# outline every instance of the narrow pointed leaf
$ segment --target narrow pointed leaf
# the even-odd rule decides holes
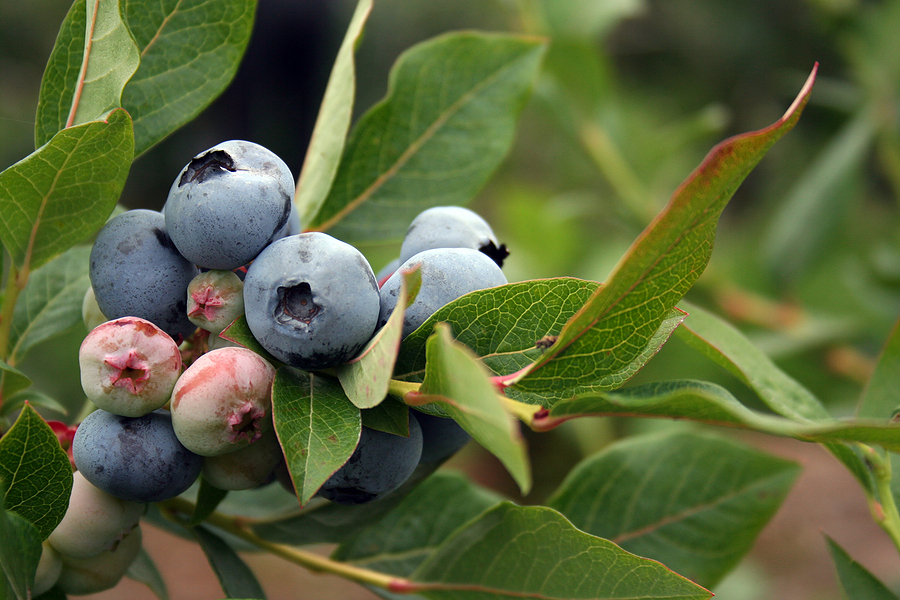
[[[540,40],[506,35],[465,32],[447,34],[419,44],[401,55],[391,72],[387,97],[362,117],[350,137],[330,193],[309,229],[326,230],[351,243],[400,239],[415,215],[429,206],[467,203],[484,184],[510,150],[517,119],[530,91],[545,46]]]
[[[539,430],[549,429],[568,419],[590,416],[621,416],[691,420],[708,424],[746,429],[823,444],[846,442],[859,442],[881,446],[892,452],[900,451],[900,424],[876,419],[832,419],[803,422],[753,411],[744,406],[726,389],[713,383],[691,380],[672,380],[652,383],[609,392],[588,394],[555,404],[546,414],[535,418],[532,426]]]
[[[779,508],[800,470],[796,464],[711,435],[678,432],[630,438],[610,446],[576,466],[546,504],[564,514],[579,530],[607,539],[635,554],[659,561],[680,574],[706,587],[715,586],[747,553],[761,530]]]
[[[188,526],[194,526],[200,524],[211,514],[215,511],[218,506],[227,495],[228,491],[217,488],[209,483],[206,479],[201,476],[197,496],[193,513],[187,523]]]
[[[301,505],[306,504],[326,480],[350,458],[358,442],[361,430],[360,411],[348,399],[337,382],[323,377],[284,367],[278,369],[273,387],[273,414],[277,433],[286,458],[288,469]]]
[[[169,600],[168,591],[163,578],[152,558],[145,548],[142,548],[138,556],[128,569],[126,575],[131,579],[144,584],[154,593],[159,600]]]
[[[880,581],[866,569],[851,557],[848,553],[829,537],[825,536],[829,550],[836,567],[839,581],[841,587],[847,599],[886,600],[898,600],[898,596],[891,591]]]
[[[235,75],[250,38],[255,16],[256,0],[167,0],[162,2],[147,0],[123,0],[125,17],[141,53],[140,67],[128,83],[122,95],[122,105],[134,117],[135,155],[139,155],[171,133],[194,118],[224,91]]]
[[[620,339],[637,354],[645,347],[669,312],[703,272],[710,258],[719,217],[737,188],[775,142],[795,125],[809,97],[816,70],[814,69],[795,101],[781,119],[765,129],[733,137],[714,147],[701,164],[678,188],[665,208],[635,241],[617,265],[609,279],[567,323],[554,344],[519,375],[520,385],[536,392],[553,389],[558,378],[570,370],[581,370],[586,357],[590,357],[601,371],[615,371],[618,365],[631,361],[625,352],[607,356],[605,340],[611,337]]]
[[[0,479],[6,482],[5,506],[8,511],[16,512],[34,525],[44,540],[62,520],[68,505],[73,480],[72,469],[69,460],[52,430],[34,409],[26,405],[13,425],[0,440]]]
[[[106,122],[96,121],[62,130],[49,142],[24,159],[0,173],[0,237],[18,270],[35,269],[83,240],[100,228],[118,201],[133,158],[133,137],[130,117],[125,111],[117,110],[110,113]]]
[[[439,471],[416,488],[393,510],[386,517],[359,533],[355,538],[339,547],[332,558],[367,568],[400,576],[408,576],[448,537],[457,529],[500,502],[501,498],[491,491],[477,486],[460,474],[452,471]]]
[[[426,373],[421,388],[414,401],[429,402],[440,402],[440,406],[452,417],[480,444],[499,459],[510,473],[524,494],[531,488],[531,474],[526,447],[520,432],[518,421],[512,418],[500,402],[497,389],[489,378],[489,374],[469,349],[454,340],[447,325],[439,324],[435,328],[435,334],[428,340]]]
[[[412,575],[412,591],[433,600],[454,599],[465,600],[486,598],[589,599],[702,600],[711,597],[711,593],[668,569],[660,563],[632,555],[610,542],[580,531],[556,511],[543,507],[522,507],[503,502],[456,533],[439,547]]]
[[[219,536],[202,526],[192,528],[195,535],[228,598],[244,598],[265,599],[264,591],[251,570],[231,547]]]
[[[241,315],[224,330],[220,333],[219,337],[238,344],[255,352],[263,357],[270,363],[277,366],[281,364],[262,347],[251,332],[245,316]]]
[[[8,414],[9,408],[6,402],[18,392],[23,390],[31,385],[31,380],[23,373],[3,361],[0,361],[0,391],[0,415]]]
[[[12,596],[22,600],[26,600],[31,597],[30,590],[34,583],[35,574],[41,553],[42,536],[35,526],[17,513],[5,510],[3,492],[7,482],[0,477],[0,570],[13,592]]]
[[[394,310],[387,323],[376,334],[357,358],[336,368],[337,375],[343,389],[353,404],[361,409],[371,408],[381,403],[386,397],[402,339],[404,312],[405,307],[414,300],[421,285],[421,271],[417,269],[411,272],[404,273],[396,305],[400,309]]]
[[[359,0],[332,69],[297,185],[295,202],[299,211],[301,224],[313,222],[330,190],[339,165],[352,117],[355,95],[356,71],[354,55],[368,17],[372,9],[372,0]]]
[[[885,418],[890,418],[900,406],[900,320],[897,321],[885,343],[873,373],[868,382],[860,399],[857,414],[862,417]]]
[[[33,346],[54,337],[83,322],[82,307],[84,295],[90,285],[88,273],[90,246],[76,246],[66,251],[32,273],[29,279],[29,284],[17,298],[10,339],[10,359],[20,361]]]

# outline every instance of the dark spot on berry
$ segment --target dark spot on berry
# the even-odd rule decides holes
[[[486,245],[482,246],[479,250],[493,260],[498,266],[502,268],[504,261],[510,254],[505,244],[500,244],[499,247],[495,245],[493,241],[489,241]]]
[[[195,181],[199,183],[203,183],[212,177],[218,176],[226,172],[235,172],[234,159],[226,152],[222,150],[213,150],[197,157],[191,161],[180,178],[178,186],[180,187],[189,182]]]
[[[174,244],[165,229],[159,227],[155,227],[151,229],[151,231],[157,240],[158,244],[162,247],[173,251],[174,252],[178,252]]]

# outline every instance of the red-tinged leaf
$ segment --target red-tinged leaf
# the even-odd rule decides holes
[[[770,126],[755,132],[735,136],[714,147],[697,169],[677,189],[666,207],[637,239],[618,264],[610,278],[567,323],[552,346],[531,364],[523,369],[509,382],[534,392],[554,387],[559,376],[570,369],[584,369],[584,354],[590,354],[598,370],[614,371],[623,363],[632,362],[627,352],[597,352],[598,348],[605,348],[610,337],[639,353],[657,331],[664,318],[703,272],[710,258],[719,217],[735,191],[773,144],[795,125],[808,100],[817,69],[816,65],[797,97],[783,117]]]

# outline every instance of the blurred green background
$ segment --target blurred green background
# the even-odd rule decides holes
[[[731,135],[765,127],[782,116],[816,62],[821,66],[810,102],[797,127],[777,144],[739,190],[723,216],[711,265],[687,298],[733,321],[792,375],[815,392],[836,415],[849,415],[900,310],[900,247],[897,242],[900,189],[900,96],[900,1],[848,0],[759,0],[751,2],[704,0],[378,0],[359,50],[357,114],[384,95],[389,67],[404,48],[444,31],[465,28],[519,32],[547,37],[552,44],[508,160],[472,203],[513,251],[506,269],[510,281],[564,275],[603,281],[624,251],[713,145]],[[253,39],[232,87],[200,117],[139,159],[133,166],[122,202],[127,207],[161,208],[173,178],[193,155],[225,139],[249,139],[275,150],[298,173],[332,62],[354,5],[350,0],[261,0]],[[42,71],[69,2],[62,0],[0,3],[0,160],[3,169],[33,151],[34,112]],[[526,502],[540,502],[576,460],[623,435],[669,424],[588,419],[547,434],[529,436],[538,484]],[[85,332],[81,329],[34,352],[23,370],[38,377],[43,390],[75,407],[81,401],[75,350]],[[718,597],[736,600],[778,597],[838,599],[830,574],[789,596],[772,592],[786,581],[762,558],[751,558],[718,591]],[[750,405],[758,407],[740,384],[673,339],[636,379],[701,378],[722,383]],[[516,497],[509,480],[481,453],[471,447],[452,465]],[[398,252],[398,243],[364,249],[376,271]],[[900,580],[896,562],[872,567],[896,587]]]

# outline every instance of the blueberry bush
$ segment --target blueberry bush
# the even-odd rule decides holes
[[[722,214],[746,178],[799,120],[815,92],[819,66],[812,61],[775,118],[715,144],[660,207],[652,203],[654,181],[641,179],[590,111],[603,103],[584,82],[604,70],[576,40],[598,35],[629,10],[591,11],[592,2],[521,2],[523,33],[452,30],[415,44],[395,59],[383,100],[357,111],[358,49],[376,5],[360,0],[345,26],[308,146],[297,170],[266,148],[267,140],[217,140],[178,159],[184,169],[160,175],[170,192],[162,211],[126,208],[121,196],[134,161],[200,115],[230,85],[255,27],[256,0],[214,0],[153,3],[142,0],[76,0],[65,17],[43,74],[35,119],[35,150],[0,173],[0,238],[4,251],[0,338],[0,599],[55,599],[112,589],[125,575],[144,583],[162,600],[170,595],[152,556],[142,548],[142,531],[154,526],[199,543],[228,598],[265,598],[264,589],[241,554],[266,552],[303,568],[347,578],[386,598],[705,599],[740,564],[801,473],[797,463],[757,450],[728,432],[747,431],[820,446],[855,477],[876,522],[900,550],[895,453],[900,452],[896,364],[900,334],[876,328],[865,333],[884,345],[872,355],[854,411],[847,411],[785,370],[771,355],[847,340],[863,331],[827,312],[777,304],[714,273],[714,282],[695,286],[711,261]],[[544,272],[543,247],[565,247],[552,222],[528,249],[507,243],[475,212],[459,208],[472,202],[512,152],[522,112],[534,104],[582,148],[621,201],[622,220],[641,225],[601,281]],[[877,137],[874,115],[896,99],[876,89],[844,131],[839,131],[795,186],[767,237],[762,261],[782,286],[805,274],[830,232],[815,221],[868,148],[878,147],[889,189],[900,154],[890,132]],[[617,423],[678,421],[687,425],[612,439],[574,464],[555,462],[549,490],[533,465],[541,437],[581,422],[581,436],[606,436],[598,418]],[[74,327],[82,341],[77,354],[83,395],[73,401],[43,391],[57,366],[21,367]],[[502,464],[520,494],[504,495],[442,465],[471,440]],[[893,592],[829,538],[838,583],[850,598],[896,598]],[[696,378],[689,369],[653,368],[667,354],[670,340],[728,377]],[[873,312],[900,311],[888,285]],[[522,277],[529,263],[503,264],[524,252],[540,275]],[[771,326],[775,340],[748,334],[746,325]],[[899,272],[896,250],[882,249],[882,259]],[[851,56],[868,56],[865,44],[847,44]],[[327,557],[311,547],[332,546]]]

